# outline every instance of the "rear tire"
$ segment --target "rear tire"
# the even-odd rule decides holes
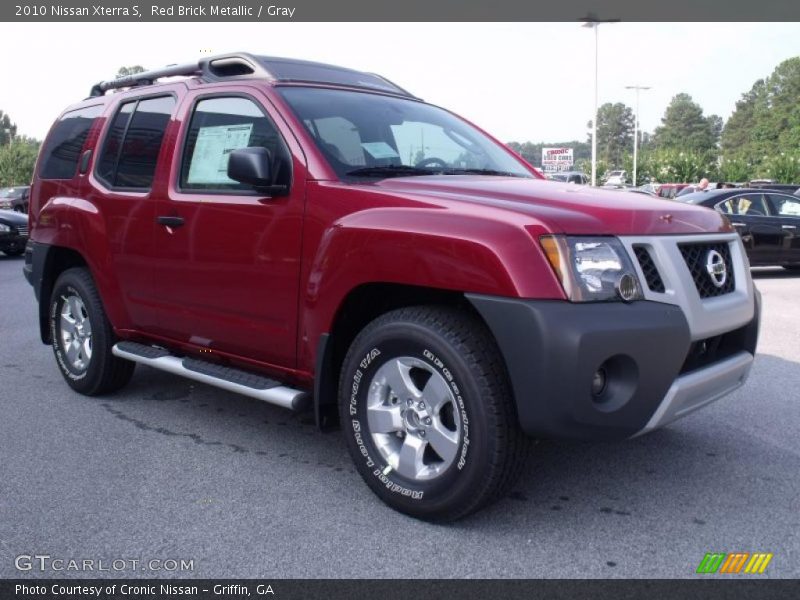
[[[392,508],[417,518],[432,521],[451,521],[464,517],[505,495],[515,483],[524,467],[531,443],[520,430],[505,368],[492,336],[476,316],[446,307],[408,307],[389,312],[367,325],[353,342],[342,365],[339,399],[340,417],[349,449],[359,472],[373,492]]]
[[[113,392],[123,387],[131,380],[136,364],[112,355],[112,348],[116,340],[91,275],[86,268],[73,268],[65,271],[59,276],[54,286],[50,301],[49,318],[51,341],[57,364],[65,380],[72,389],[84,395],[97,395]]]

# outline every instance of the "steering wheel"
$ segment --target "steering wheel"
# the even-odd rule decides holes
[[[413,166],[416,168],[433,167],[448,168],[449,164],[441,158],[433,157],[429,157],[418,162]]]

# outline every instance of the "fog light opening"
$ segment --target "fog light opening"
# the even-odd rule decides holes
[[[604,368],[600,368],[593,375],[591,386],[591,393],[595,398],[599,398],[606,391],[607,385],[607,375]]]

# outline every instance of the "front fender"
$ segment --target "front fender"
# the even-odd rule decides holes
[[[340,218],[322,233],[301,294],[303,313],[301,324],[301,364],[314,365],[316,345],[320,335],[331,330],[339,308],[352,290],[369,283],[386,283],[507,297],[562,299],[563,292],[529,225],[501,219],[493,220],[432,207],[382,207],[359,211]]]

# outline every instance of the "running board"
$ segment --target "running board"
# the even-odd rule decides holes
[[[139,363],[229,391],[247,396],[272,404],[297,411],[309,408],[309,397],[306,392],[284,386],[279,382],[259,375],[193,358],[181,358],[172,355],[165,349],[127,341],[123,341],[113,345],[112,352],[115,356]]]

